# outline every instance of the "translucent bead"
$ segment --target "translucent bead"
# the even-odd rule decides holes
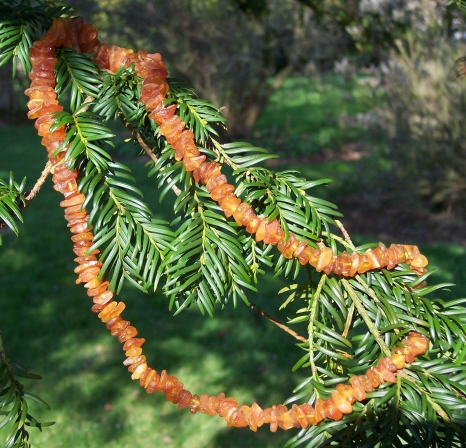
[[[333,255],[332,249],[328,248],[324,248],[321,252],[316,268],[317,272],[321,271],[332,261]]]
[[[351,404],[355,404],[356,398],[354,395],[353,388],[349,385],[341,383],[336,386],[336,388],[337,392],[346,400]]]
[[[126,351],[132,347],[141,347],[145,342],[146,341],[145,338],[136,338],[132,337],[125,341],[125,342],[122,349]]]
[[[193,171],[205,161],[206,157],[205,155],[198,155],[200,156],[186,158],[186,155],[183,159],[183,163],[187,172],[191,172]]]
[[[324,416],[332,420],[339,421],[343,416],[343,414],[341,410],[337,407],[332,398],[325,400],[324,405]]]
[[[220,186],[213,189],[210,194],[212,200],[218,202],[232,193],[235,189],[234,185],[228,184],[224,184]]]
[[[342,396],[340,395],[338,391],[334,391],[333,393],[332,391],[332,399],[336,407],[344,414],[351,414],[353,410],[351,403]]]
[[[350,382],[353,389],[354,397],[355,397],[357,401],[362,401],[366,399],[367,398],[367,394],[362,385],[361,378],[358,376],[354,376],[349,379],[349,383]]]
[[[233,214],[236,210],[241,202],[241,199],[240,199],[233,194],[232,194],[219,201],[219,204],[224,213],[227,218],[232,216]]]

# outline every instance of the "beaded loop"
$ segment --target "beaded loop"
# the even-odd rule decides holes
[[[64,161],[66,149],[52,157],[66,137],[64,125],[50,133],[50,126],[54,123],[53,113],[64,110],[56,98],[54,69],[57,59],[53,56],[57,47],[64,46],[83,52],[94,53],[101,69],[114,73],[121,66],[128,67],[133,63],[137,74],[142,78],[140,99],[150,112],[149,117],[160,126],[160,132],[174,150],[175,160],[182,160],[187,171],[192,172],[196,182],[206,186],[213,200],[217,201],[227,217],[232,217],[250,233],[255,233],[255,240],[276,246],[285,258],[297,257],[301,264],[309,263],[319,271],[345,276],[349,276],[384,267],[390,269],[405,261],[418,273],[424,272],[428,261],[415,246],[394,244],[387,249],[381,242],[378,248],[367,250],[365,254],[345,253],[335,255],[330,248],[313,249],[292,234],[285,241],[284,233],[276,219],[259,218],[248,204],[233,194],[234,188],[221,173],[219,163],[207,162],[196,146],[193,134],[175,113],[176,105],[164,107],[163,103],[169,88],[166,80],[168,73],[159,54],[149,54],[142,49],[137,52],[100,43],[92,26],[83,23],[83,18],[74,21],[55,19],[52,26],[42,39],[34,43],[29,54],[32,66],[30,74],[31,86],[24,93],[30,97],[28,117],[36,120],[35,125],[52,162],[54,189],[62,193],[65,199],[59,205],[65,209],[65,217],[71,232],[78,266],[74,272],[79,275],[75,283],[83,283],[94,304],[92,309],[123,346],[127,358],[123,363],[148,393],[161,392],[180,409],[189,407],[192,413],[200,412],[223,417],[229,426],[242,427],[248,426],[255,431],[264,424],[269,424],[272,433],[278,429],[303,428],[317,424],[326,418],[337,420],[352,412],[352,404],[367,398],[367,394],[384,382],[395,382],[397,373],[428,349],[429,341],[419,333],[411,332],[390,358],[383,358],[363,375],[350,378],[351,385],[338,384],[327,400],[317,399],[314,407],[308,404],[294,405],[289,409],[281,404],[263,409],[256,403],[240,406],[234,398],[228,398],[222,393],[216,396],[192,395],[175,376],[169,376],[165,369],[160,373],[149,367],[142,349],[145,338],[136,338],[138,330],[120,316],[126,305],[122,302],[115,302],[108,282],[98,278],[102,264],[97,257],[99,250],[87,253],[93,242],[93,235],[86,208],[81,208],[86,198],[77,189],[77,171],[68,169]]]

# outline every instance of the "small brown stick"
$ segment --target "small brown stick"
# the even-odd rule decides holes
[[[140,135],[134,127],[129,123],[120,111],[117,115],[131,133],[138,143],[155,164],[156,164],[158,160],[154,153],[144,141]],[[178,197],[181,193],[181,190],[174,184],[171,188]],[[168,182],[170,182],[172,178],[167,178]]]
[[[298,340],[299,340],[305,343],[307,342],[307,339],[299,335],[288,327],[262,310],[259,308],[253,303],[248,299],[249,304],[249,308],[261,315],[270,321],[289,334]]]
[[[349,243],[354,250],[354,246],[348,233],[343,225],[340,220],[335,220],[335,221],[342,233],[344,237],[345,241]]]
[[[33,188],[25,198],[27,202],[30,202],[39,192],[42,186],[45,182],[50,172],[52,167],[52,162],[51,164],[50,159],[46,164],[39,178],[35,184]]]

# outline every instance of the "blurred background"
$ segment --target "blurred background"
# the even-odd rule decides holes
[[[200,96],[223,108],[229,130],[221,140],[247,140],[281,156],[272,162],[275,170],[298,169],[309,179],[330,177],[335,181],[314,194],[336,203],[344,215],[343,222],[356,243],[379,241],[418,244],[436,271],[430,279],[458,284],[450,292],[439,292],[445,299],[463,297],[466,285],[466,125],[466,81],[460,75],[466,73],[466,16],[457,6],[431,0],[111,0],[65,1],[99,29],[102,42],[161,53],[173,77],[180,77],[194,85]],[[19,238],[6,234],[0,253],[0,326],[9,356],[45,377],[30,387],[53,406],[51,412],[36,411],[42,417],[58,423],[32,439],[46,447],[143,447],[281,447],[291,434],[270,435],[265,428],[255,434],[246,429],[229,430],[220,419],[178,411],[160,397],[147,395],[129,380],[118,345],[89,311],[90,305],[81,287],[74,285],[72,247],[57,203],[61,200],[48,181],[26,212]],[[302,355],[294,340],[242,305],[218,310],[214,320],[203,317],[193,308],[172,319],[166,307],[167,300],[158,292],[143,296],[130,289],[123,292],[129,317],[148,341],[146,350],[153,356],[151,364],[178,376],[190,390],[214,394],[223,391],[247,403],[257,400],[263,407],[285,400],[308,372],[291,373],[291,367]],[[26,175],[32,187],[47,159],[31,122],[27,123],[24,91],[29,81],[23,75],[12,80],[10,66],[0,68],[0,177],[5,179],[14,170],[17,181]],[[152,179],[148,179],[132,145],[119,144],[116,155],[130,166],[160,218],[170,220],[170,197],[160,207]],[[268,313],[279,316],[280,298],[276,292],[288,282],[265,274],[258,286],[261,293],[250,297]],[[122,129],[116,129],[121,140],[128,137]]]

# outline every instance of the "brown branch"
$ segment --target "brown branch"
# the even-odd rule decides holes
[[[25,198],[26,203],[19,204],[19,209],[22,211],[28,206],[31,200],[35,198],[35,197],[39,192],[50,172],[52,167],[51,161],[48,161],[45,166],[40,176],[32,189]],[[0,230],[5,226],[5,222],[2,220],[0,220]]]
[[[342,233],[346,242],[348,242],[352,247],[354,250],[354,245],[348,233],[343,225],[340,220],[335,220],[335,221]]]
[[[46,164],[39,178],[36,182],[34,186],[27,196],[25,198],[27,202],[30,202],[39,192],[42,186],[45,182],[51,170],[52,166],[52,164],[50,160],[46,163]]]
[[[133,126],[129,123],[121,112],[119,111],[118,116],[125,126],[143,149],[145,152],[151,159],[155,164],[159,161],[151,149],[144,141],[141,136]],[[171,188],[178,197],[181,193],[181,191],[175,184]],[[169,177],[167,182],[171,182],[172,179]]]
[[[298,340],[305,343],[307,342],[307,339],[299,335],[288,327],[262,310],[259,308],[253,303],[248,299],[249,304],[249,308],[261,315],[270,321],[289,334]]]

